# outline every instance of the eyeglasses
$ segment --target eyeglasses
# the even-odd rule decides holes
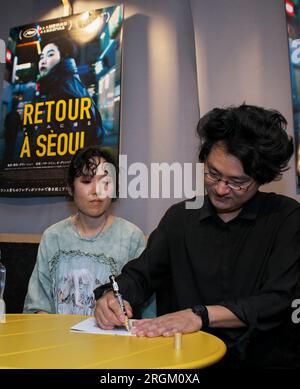
[[[229,188],[236,191],[242,191],[247,192],[251,185],[253,184],[254,180],[251,181],[251,183],[245,186],[246,185],[240,185],[234,182],[221,178],[220,175],[213,173],[209,171],[210,172],[204,172],[205,178],[211,182],[215,184],[217,184],[221,181],[223,181],[228,187]]]

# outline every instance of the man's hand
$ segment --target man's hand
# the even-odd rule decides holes
[[[156,337],[159,336],[173,336],[177,332],[184,333],[188,333],[195,332],[201,329],[202,325],[202,321],[200,317],[194,314],[190,308],[183,310],[168,314],[152,319],[148,319],[140,320],[135,322],[133,327],[132,332],[138,336]]]
[[[119,304],[112,291],[108,291],[110,292],[105,293],[101,298],[96,301],[95,316],[97,322],[100,328],[108,330],[112,329],[116,326],[124,325],[125,321],[125,317],[121,309]],[[128,316],[128,318],[132,318],[132,309],[129,303],[124,299],[125,308]]]

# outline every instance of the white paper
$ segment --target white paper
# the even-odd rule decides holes
[[[70,331],[89,333],[107,335],[111,335],[132,336],[136,336],[130,332],[132,331],[127,331],[126,329],[122,327],[118,328],[114,328],[113,330],[106,330],[99,328],[94,317],[91,317],[82,321],[75,325],[70,328]],[[130,328],[132,327],[132,324],[134,320],[129,320]]]

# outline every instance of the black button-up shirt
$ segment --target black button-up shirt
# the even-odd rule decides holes
[[[156,229],[149,238],[147,247],[138,259],[129,262],[123,269],[122,273],[118,278],[120,289],[125,299],[133,305],[138,305],[156,291],[158,315],[191,307],[198,304],[213,305],[224,305],[248,325],[246,329],[231,330],[234,338],[236,333],[240,337],[254,330],[264,331],[272,329],[282,322],[283,315],[290,306],[299,275],[300,243],[300,205],[296,201],[281,195],[259,192],[247,203],[237,217],[226,223],[218,217],[207,196],[201,209],[185,209],[185,202],[174,205],[167,212]],[[100,289],[95,291],[96,298],[102,293]]]

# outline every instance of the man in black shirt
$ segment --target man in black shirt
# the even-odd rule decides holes
[[[203,330],[216,334],[226,342],[229,349],[224,363],[228,366],[270,365],[269,356],[278,336],[277,329],[281,328],[286,319],[291,320],[288,311],[294,296],[299,275],[300,241],[300,206],[295,200],[272,193],[263,193],[258,190],[260,186],[281,177],[293,152],[293,142],[285,133],[286,121],[279,112],[254,106],[244,105],[225,109],[214,109],[199,120],[198,131],[201,141],[199,160],[204,163],[206,195],[203,206],[199,209],[186,209],[186,201],[175,205],[168,210],[149,239],[147,247],[140,257],[128,263],[117,280],[122,294],[125,299],[128,316],[132,317],[132,310],[142,304],[152,293],[156,291],[158,318],[136,322],[134,330],[137,336],[170,336],[177,332],[185,333]],[[97,301],[95,315],[100,328],[110,329],[125,322],[115,297],[104,285],[94,291]]]

